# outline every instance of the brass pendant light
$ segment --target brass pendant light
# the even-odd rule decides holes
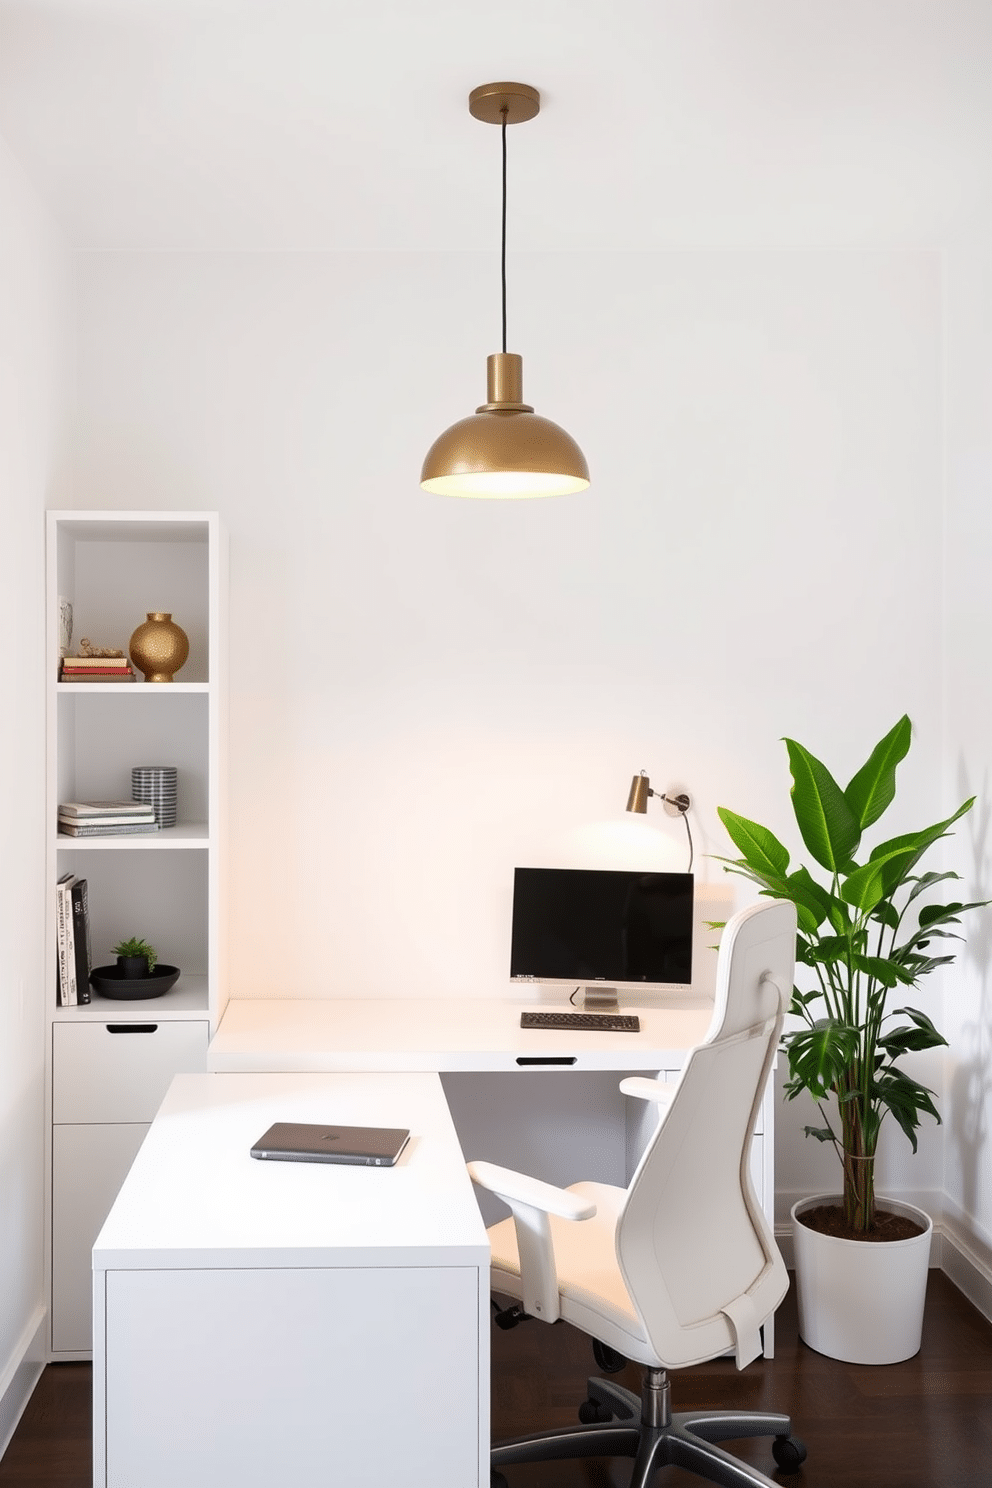
[[[474,118],[501,126],[503,173],[501,261],[503,349],[487,360],[487,402],[442,433],[427,452],[421,476],[422,489],[445,495],[490,498],[530,498],[574,493],[589,486],[589,472],[584,456],[576,443],[560,426],[535,414],[533,407],[522,402],[522,357],[506,351],[506,125],[528,121],[540,111],[539,91],[525,84],[503,82],[479,86],[469,96],[469,109]]]

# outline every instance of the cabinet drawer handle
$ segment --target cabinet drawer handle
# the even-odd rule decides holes
[[[106,1028],[107,1032],[113,1034],[152,1033],[157,1031],[158,1025],[154,1023],[107,1023]]]

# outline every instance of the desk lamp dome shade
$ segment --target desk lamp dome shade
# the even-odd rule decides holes
[[[503,147],[503,200],[501,257],[503,349],[487,358],[487,402],[443,432],[427,452],[421,475],[421,488],[434,493],[461,497],[517,499],[571,494],[589,486],[589,470],[581,450],[567,432],[522,401],[522,357],[506,351],[506,126],[536,117],[540,107],[539,92],[526,84],[498,83],[478,87],[470,94],[469,107],[474,118],[501,126]]]

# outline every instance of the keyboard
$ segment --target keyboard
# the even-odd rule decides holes
[[[523,1011],[521,1015],[520,1028],[530,1028],[560,1030],[593,1030],[623,1032],[640,1032],[640,1025],[638,1015],[611,1013],[591,1013],[571,1011]]]

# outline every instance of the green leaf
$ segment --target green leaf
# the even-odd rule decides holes
[[[953,964],[955,958],[952,954],[946,956],[929,958],[913,956],[906,958],[907,970],[911,972],[911,980],[915,983],[941,966]]]
[[[786,1043],[790,1073],[793,1079],[798,1081],[817,1099],[822,1099],[829,1094],[834,1084],[849,1066],[857,1051],[858,1038],[857,1029],[833,1020],[821,1020],[812,1027],[788,1036]]]
[[[932,934],[951,933],[938,931],[934,927],[942,923],[959,924],[961,915],[970,910],[985,907],[991,901],[976,901],[966,903],[956,902],[944,906],[930,905],[921,908],[918,919],[920,927]],[[954,935],[953,938],[963,938]]]
[[[840,890],[842,899],[856,908],[863,914],[871,913],[886,896],[886,874],[890,869],[892,859],[899,858],[909,864],[912,852],[903,845],[887,855],[878,858],[874,852],[868,863],[855,869],[845,878]]]
[[[942,955],[934,958],[915,954],[905,955],[893,950],[888,959],[897,971],[898,977],[905,987],[910,987],[929,972],[933,972],[935,966],[950,966],[953,960],[953,955]]]
[[[911,725],[908,716],[904,715],[875,747],[865,765],[855,774],[844,793],[846,800],[861,830],[878,820],[894,799],[896,766],[907,756],[911,741]]]
[[[833,1132],[828,1128],[819,1128],[809,1125],[805,1125],[803,1129],[805,1137],[812,1137],[821,1142],[832,1142],[835,1140]]]
[[[847,939],[841,936],[821,936],[811,945],[807,947],[807,953],[803,958],[806,964],[815,965],[831,965],[845,959],[850,951],[850,945]]]
[[[928,1015],[917,1009],[907,1007],[894,1010],[890,1016],[901,1016],[909,1018],[916,1028],[930,1035],[935,1043],[927,1046],[947,1045],[947,1041],[939,1032]]]
[[[896,1068],[889,1068],[877,1079],[873,1081],[870,1088],[872,1097],[891,1112],[910,1142],[915,1153],[918,1145],[916,1135],[923,1114],[927,1114],[940,1123],[940,1118],[932,1099],[932,1091]]]
[[[901,969],[885,958],[861,955],[854,955],[853,961],[856,968],[886,988],[892,988],[905,979]]]
[[[758,872],[780,878],[786,873],[789,863],[789,852],[769,830],[723,807],[717,807],[717,813],[733,842],[741,852],[748,867]]]
[[[947,1041],[934,1030],[931,1035],[920,1029],[901,1028],[881,1036],[878,1041],[878,1047],[883,1050],[890,1060],[894,1060],[909,1052],[917,1052],[932,1048],[946,1045]]]
[[[837,906],[837,902],[832,894],[815,881],[804,866],[787,877],[786,881],[789,891],[789,896],[797,906],[802,906],[807,909],[814,923],[808,926],[803,923],[802,928],[811,935],[832,913]]]
[[[909,879],[911,870],[930,846],[947,834],[947,829],[971,808],[976,798],[972,797],[962,804],[952,816],[943,821],[916,833],[905,834],[877,845],[870,854],[870,861],[881,861],[885,897],[889,897]]]
[[[849,865],[860,842],[860,827],[842,791],[825,766],[796,741],[786,738],[786,742],[793,779],[792,797],[795,816],[805,844],[819,864],[833,873],[838,874]]]
[[[919,911],[918,922],[921,929],[927,929],[932,926],[948,921],[955,924],[960,924],[959,912],[964,908],[961,902],[949,905],[925,905]]]
[[[906,880],[913,883],[913,887],[909,893],[906,900],[907,908],[909,903],[919,895],[936,884],[948,880],[959,880],[959,874],[950,871],[940,873],[929,872],[914,878],[910,877]]]
[[[935,925],[913,931],[901,945],[893,950],[892,955],[901,957],[906,953],[916,950],[923,950],[928,946],[932,938],[952,939],[963,941],[965,936],[955,931]],[[956,919],[952,917],[948,923],[959,923]],[[965,910],[972,906],[964,906]]]
[[[814,935],[818,926],[817,911],[808,907],[802,894],[795,893],[789,880],[751,867],[743,860],[731,860],[713,855],[716,861],[725,863],[724,871],[745,877],[760,886],[762,894],[778,899],[788,900],[796,904],[798,928],[801,933],[810,936]]]

